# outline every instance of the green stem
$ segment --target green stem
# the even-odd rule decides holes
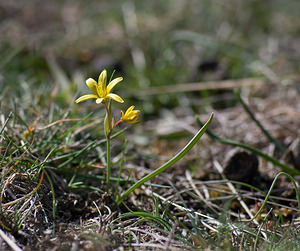
[[[174,164],[182,158],[183,158],[186,153],[197,143],[200,138],[205,132],[208,126],[211,122],[213,117],[213,113],[212,113],[209,119],[197,133],[191,140],[180,152],[167,162],[163,165],[146,176],[138,181],[133,185],[126,191],[125,191],[117,201],[118,206],[132,191],[141,186],[146,182],[158,175]]]
[[[106,115],[107,116],[108,130],[106,133],[108,135],[112,134],[111,133],[112,127],[112,121],[110,109],[108,105],[106,104],[108,103],[105,103]]]
[[[105,104],[106,114],[106,118],[104,122],[104,124],[106,139],[106,179],[107,189],[109,186],[111,174],[111,150],[110,143],[111,125],[111,115],[110,110],[106,102]],[[108,125],[105,124],[106,122]],[[108,129],[105,128],[108,127]]]
[[[109,186],[111,174],[111,159],[110,142],[110,137],[111,136],[107,135],[106,146],[106,180],[107,186]]]

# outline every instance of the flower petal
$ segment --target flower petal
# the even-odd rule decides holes
[[[104,98],[97,98],[96,103],[99,104],[103,102],[104,100]]]
[[[105,70],[103,70],[99,76],[98,81],[98,95],[99,93],[100,97],[104,97],[106,94],[106,89],[107,75],[107,71]]]
[[[123,103],[124,101],[121,97],[115,94],[111,93],[110,93],[106,96],[118,102]]]
[[[127,109],[125,113],[125,115],[127,115],[132,112],[132,110],[136,107],[132,105],[132,106]]]
[[[133,124],[137,123],[138,119],[138,117],[135,118],[127,121],[126,123]]]
[[[87,94],[89,95],[84,95],[75,100],[76,104],[77,103],[90,99],[96,99],[99,97],[97,95],[91,94]]]
[[[98,84],[103,83],[106,85],[107,79],[107,71],[105,70],[103,70],[99,76],[98,80]]]
[[[96,95],[98,95],[97,90],[97,83],[94,79],[90,78],[86,80],[86,83],[90,90],[92,90],[92,92]]]
[[[130,114],[130,116],[134,117],[139,115],[140,114],[140,110],[135,110],[137,111],[132,111]]]
[[[115,79],[110,82],[107,87],[107,93],[111,93],[110,92],[116,84],[117,84],[123,80],[123,77],[119,77]]]
[[[127,116],[125,116],[127,120],[134,120],[132,119],[137,118],[140,112],[139,111],[137,112],[133,112]]]
[[[99,97],[103,98],[105,97],[107,92],[106,93],[106,88],[104,84],[105,83],[101,83],[97,85],[97,92]]]

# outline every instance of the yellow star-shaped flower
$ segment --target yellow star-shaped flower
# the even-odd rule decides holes
[[[123,111],[121,111],[122,116],[121,121],[125,123],[128,123],[132,124],[137,123],[138,117],[139,113],[140,115],[140,110],[133,110],[135,106],[130,106],[132,107],[129,107],[125,113],[125,115]]]
[[[109,92],[114,88],[114,86],[118,84],[119,82],[123,80],[123,78],[121,77],[116,78],[109,82],[109,83],[106,87],[107,79],[107,71],[103,70],[100,75],[97,83],[94,79],[90,78],[86,80],[86,83],[89,88],[94,94],[92,94],[84,95],[78,98],[75,102],[77,103],[90,99],[96,99],[96,104],[105,103],[109,100],[107,99],[112,99],[118,102],[123,103],[124,101],[121,97],[115,94]]]

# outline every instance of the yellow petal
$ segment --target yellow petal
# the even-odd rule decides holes
[[[98,81],[98,90],[100,97],[104,97],[106,94],[106,89],[107,75],[107,71],[105,70],[103,70],[99,76]]]
[[[125,115],[128,115],[131,111],[132,113],[132,110],[136,107],[132,105],[133,106],[129,107],[125,113]]]
[[[97,95],[91,94],[87,94],[89,95],[84,95],[75,100],[76,104],[77,103],[90,99],[96,99],[99,97]]]
[[[106,85],[105,87],[104,83],[101,83],[97,85],[97,92],[99,96],[99,97],[103,98],[105,97],[107,93],[106,90]]]
[[[123,103],[124,101],[121,97],[115,94],[110,93],[106,96],[118,102]]]
[[[98,80],[98,84],[103,83],[106,85],[107,79],[107,71],[105,70],[103,70],[99,76]]]
[[[134,113],[133,112],[127,116],[124,116],[127,118],[125,119],[132,120],[138,117],[139,113],[140,112]]]
[[[136,118],[128,121],[125,123],[133,124],[137,123],[138,117],[136,117]]]
[[[114,87],[116,85],[124,79],[121,77],[119,77],[115,79],[110,82],[107,87],[107,93],[111,93],[110,92]]]
[[[138,119],[138,116],[131,118],[127,118],[121,120],[125,123],[133,124],[137,123]]]
[[[86,80],[86,83],[90,90],[92,90],[92,92],[96,95],[98,95],[97,90],[97,83],[94,79],[90,78]]]
[[[132,111],[130,115],[134,117],[139,115],[140,113],[140,111],[138,110],[134,111]]]

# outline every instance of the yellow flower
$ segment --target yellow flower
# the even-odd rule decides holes
[[[128,123],[133,124],[137,122],[139,113],[140,113],[140,110],[133,110],[135,106],[130,106],[132,107],[129,107],[125,113],[125,115],[123,111],[121,111],[122,115],[121,121],[125,123]]]
[[[77,103],[90,99],[96,99],[96,104],[105,103],[109,100],[107,99],[112,99],[118,102],[123,103],[124,101],[121,97],[115,94],[111,93],[110,93],[114,86],[118,84],[119,82],[123,80],[123,78],[121,77],[116,78],[109,82],[108,86],[106,86],[107,80],[107,74],[106,70],[103,70],[100,75],[97,83],[94,79],[90,78],[86,80],[86,83],[89,88],[94,94],[92,94],[84,95],[78,98],[75,102]]]

